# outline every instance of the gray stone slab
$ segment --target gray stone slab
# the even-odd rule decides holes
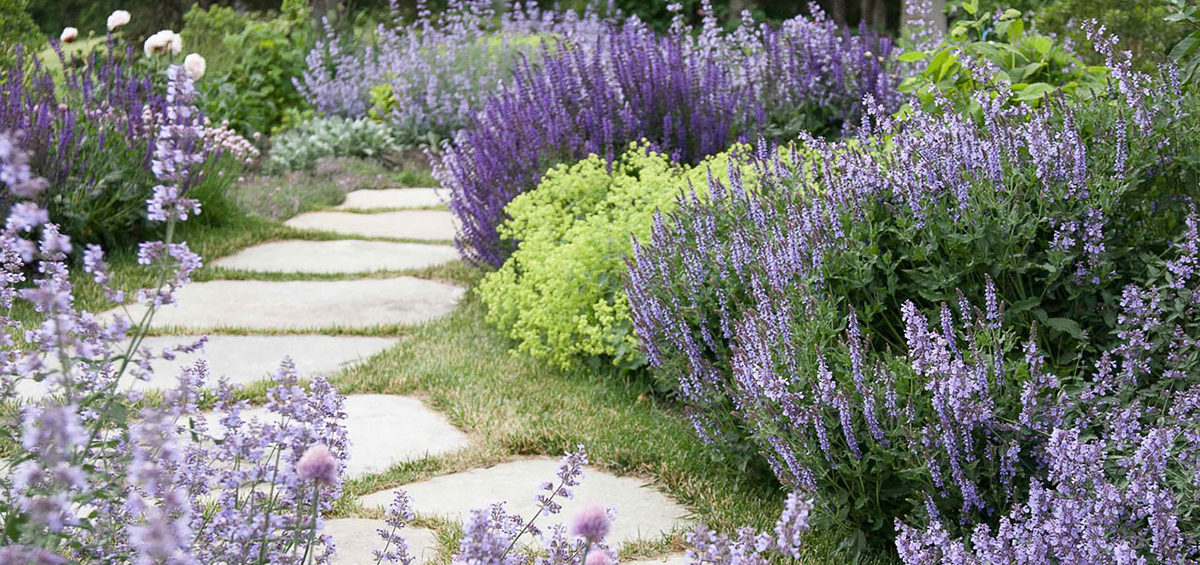
[[[214,266],[260,272],[289,273],[364,273],[383,270],[418,269],[442,264],[458,258],[458,253],[452,246],[355,240],[317,241],[289,240],[265,243],[244,249],[233,255],[221,258],[213,262]]]
[[[414,208],[424,208],[444,205],[449,195],[447,191],[431,188],[396,188],[392,189],[364,190],[353,191],[348,193],[344,202],[334,209],[341,210],[372,210]]]
[[[686,553],[674,553],[654,558],[649,558],[633,560],[622,560],[620,565],[687,565]]]
[[[466,447],[469,442],[467,436],[456,428],[441,414],[428,408],[418,399],[402,396],[374,394],[356,394],[346,396],[343,409],[346,414],[343,424],[346,428],[350,445],[350,449],[346,472],[348,477],[355,478],[385,471],[394,464],[455,451]],[[262,407],[243,411],[243,420],[272,418],[277,416]],[[212,412],[206,414],[214,436],[219,436],[218,413]],[[383,506],[391,503],[390,498]]]
[[[377,561],[372,552],[375,549],[383,550],[383,541],[378,534],[379,529],[390,531],[390,527],[382,520],[354,518],[339,518],[325,521],[323,531],[331,536],[337,553],[331,561],[331,565],[375,565]],[[426,563],[436,556],[439,547],[435,532],[422,528],[405,527],[397,533],[407,541],[409,555],[413,556],[416,564]]]
[[[456,234],[453,216],[450,212],[437,210],[406,210],[366,214],[343,212],[312,212],[298,215],[284,222],[287,226],[299,229],[307,229],[331,232],[343,235],[366,237],[442,241],[454,239]]]
[[[180,327],[195,330],[226,328],[305,330],[337,327],[348,328],[367,328],[388,324],[409,324],[422,322],[451,312],[464,291],[462,287],[411,277],[342,281],[213,281],[187,284],[176,293],[177,304],[159,308],[152,321],[154,327]],[[144,304],[128,305],[128,312],[136,322],[146,310]],[[110,316],[125,310],[113,309],[101,315]]]
[[[536,512],[534,497],[541,483],[555,479],[558,460],[549,458],[531,458],[443,476],[398,487],[409,493],[415,512],[463,521],[472,510],[482,508],[494,502],[506,502],[506,508],[528,519]],[[599,504],[616,510],[617,518],[607,541],[615,545],[639,539],[654,540],[688,525],[687,510],[656,489],[642,481],[631,477],[618,477],[594,468],[587,468],[573,499],[562,500],[563,511],[552,520],[539,523],[545,527],[557,522],[567,523],[586,504]],[[394,490],[387,490],[360,497],[359,502],[365,506],[385,507],[392,501]]]
[[[174,388],[178,383],[178,377],[182,369],[201,359],[207,361],[210,373],[209,386],[215,387],[219,377],[226,376],[232,385],[244,385],[267,379],[277,370],[284,356],[292,359],[301,378],[335,374],[347,367],[376,354],[396,344],[397,340],[388,338],[345,336],[299,335],[257,336],[215,335],[209,337],[202,351],[191,353],[176,353],[174,361],[158,358],[151,361],[152,374],[149,380],[139,380],[127,377],[121,387],[125,389],[145,390]],[[150,350],[153,355],[160,356],[162,351],[175,346],[195,343],[201,336],[161,336],[144,338],[140,347]],[[45,395],[45,385],[26,380],[18,391],[24,396],[31,397]],[[56,367],[58,361],[49,357],[46,362]]]

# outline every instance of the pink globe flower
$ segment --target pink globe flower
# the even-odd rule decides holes
[[[607,551],[596,549],[589,552],[585,558],[584,565],[613,565],[613,560]]]
[[[575,517],[571,525],[571,534],[582,537],[591,542],[601,541],[610,532],[611,522],[604,507],[592,504],[582,509]]]
[[[315,444],[307,449],[298,462],[296,468],[298,477],[304,481],[314,481],[325,486],[331,486],[337,483],[339,477],[337,461],[327,447],[321,444]]]

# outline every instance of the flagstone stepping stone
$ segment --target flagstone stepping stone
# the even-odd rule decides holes
[[[285,225],[295,228],[317,230],[352,236],[441,241],[451,240],[455,238],[456,232],[452,214],[446,211],[436,210],[406,210],[400,211],[365,214],[346,212],[312,212],[299,215],[286,221]]]
[[[457,252],[452,246],[355,240],[316,241],[290,240],[271,242],[247,248],[235,254],[216,260],[212,265],[226,268],[262,272],[287,273],[363,273],[384,270],[399,270],[424,268],[445,263],[458,258]]]
[[[160,308],[151,323],[156,327],[177,327],[195,330],[225,328],[300,330],[336,327],[349,328],[368,328],[386,324],[412,324],[438,317],[450,312],[464,292],[463,287],[411,277],[341,281],[213,281],[187,284],[176,293],[177,304]],[[145,311],[145,305],[138,304],[127,307],[135,322]],[[102,316],[110,316],[123,311],[115,308]]]
[[[392,189],[364,190],[353,191],[348,193],[344,202],[334,209],[338,210],[370,210],[431,207],[436,206],[442,206],[449,197],[448,191],[431,188],[396,188]]]
[[[383,548],[383,541],[376,530],[383,529],[390,532],[391,527],[381,520],[354,518],[339,518],[325,521],[323,531],[332,537],[337,554],[331,561],[331,565],[375,565],[377,561],[371,550]],[[422,528],[405,527],[396,532],[407,541],[409,555],[414,557],[414,563],[425,563],[437,555],[438,541],[434,531]]]
[[[176,353],[174,361],[158,358],[151,361],[152,374],[149,380],[141,380],[126,376],[121,388],[138,390],[167,389],[176,387],[181,370],[202,358],[207,361],[210,376],[207,385],[214,388],[220,376],[225,376],[232,385],[244,385],[267,379],[276,371],[285,357],[292,358],[300,378],[310,378],[319,375],[332,375],[357,362],[374,355],[396,344],[396,339],[371,337],[305,335],[254,336],[214,335],[208,337],[203,350],[192,353]],[[165,348],[195,343],[201,336],[163,336],[144,338],[141,345],[158,357]],[[25,381],[19,389],[23,396],[31,397],[43,395],[46,388],[44,384]],[[51,358],[45,361],[53,366],[58,366],[56,360]]]
[[[675,553],[655,558],[641,559],[629,561],[625,560],[620,561],[622,565],[687,565],[686,553]]]
[[[469,441],[466,435],[455,427],[441,414],[428,408],[418,399],[403,396],[374,394],[355,394],[346,396],[343,407],[346,417],[342,422],[347,431],[350,447],[346,470],[348,478],[358,478],[368,474],[383,472],[396,463],[421,459],[428,456],[452,452],[466,447]],[[266,421],[279,416],[263,407],[242,411],[242,420],[247,421],[254,419]],[[215,438],[223,435],[218,423],[220,413],[210,412],[205,415]],[[391,503],[390,498],[383,506]]]
[[[543,481],[556,480],[557,458],[532,458],[504,463],[488,468],[471,470],[400,486],[409,494],[413,510],[421,514],[438,516],[463,521],[475,509],[483,508],[492,503],[504,501],[506,509],[529,519],[536,511],[534,497]],[[539,520],[539,525],[545,527],[559,522],[566,523],[586,504],[599,504],[615,509],[617,516],[607,541],[615,545],[638,539],[656,539],[687,525],[688,510],[645,482],[631,477],[619,477],[594,468],[587,468],[573,499],[555,500],[562,504],[562,513],[545,521]],[[360,497],[359,502],[364,506],[386,507],[393,500],[394,490],[387,490]]]

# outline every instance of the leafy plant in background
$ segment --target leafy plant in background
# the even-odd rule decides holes
[[[201,85],[204,110],[213,120],[225,122],[245,137],[259,131],[265,135],[295,124],[285,123],[285,118],[296,115],[293,109],[303,107],[306,101],[293,83],[293,78],[305,71],[304,53],[308,47],[311,21],[307,4],[302,0],[285,0],[277,17],[265,20],[248,18],[244,27],[234,34],[224,36],[225,52],[234,59],[226,72],[208,77]],[[224,22],[219,7],[211,8],[208,18],[217,28]]]
[[[1195,187],[1200,180],[1193,93],[1181,93],[1169,75],[1156,80],[1133,70],[1131,60],[1114,58],[1113,43],[1097,41],[1111,70],[1112,87],[1087,105],[1073,106],[1061,100],[1038,106],[1006,104],[1011,92],[977,92],[982,118],[918,108],[899,119],[877,109],[862,139],[834,143],[808,139],[805,146],[819,166],[802,173],[793,163],[765,166],[759,182],[709,185],[710,200],[689,198],[654,226],[652,241],[636,246],[627,287],[635,328],[657,377],[675,389],[692,414],[698,433],[714,443],[732,442],[734,452],[749,441],[786,485],[816,489],[815,524],[846,534],[846,549],[885,545],[897,520],[942,523],[948,539],[963,535],[1024,503],[1032,476],[1047,485],[1048,438],[1056,427],[1093,426],[1106,417],[1074,383],[1113,362],[1146,363],[1144,375],[1111,389],[1115,396],[1172,394],[1196,383],[1194,305],[1181,297],[1157,299],[1172,321],[1156,323],[1143,358],[1137,329],[1161,291],[1163,272],[1190,273]],[[1166,408],[1105,402],[1105,410],[1146,423],[1168,416]],[[1113,526],[1111,540],[1150,535],[1136,513],[1129,525]],[[1066,420],[1054,410],[1072,406],[1095,419]],[[1189,505],[1167,509],[1192,529]],[[1186,462],[1195,448],[1175,444],[1173,454]],[[1105,452],[1119,459],[1118,435],[1112,435]],[[1172,479],[1169,491],[1180,504],[1181,484]],[[1140,540],[1131,546],[1142,555],[1153,553]],[[1194,544],[1197,530],[1184,530]]]
[[[138,63],[132,46],[127,48],[115,41],[85,57],[62,57],[63,74],[47,69],[41,62],[21,53],[0,85],[0,131],[19,132],[17,141],[33,153],[32,171],[48,180],[51,188],[38,196],[62,231],[76,240],[109,244],[135,241],[153,227],[145,215],[145,202],[156,182],[152,170],[153,152],[160,132],[158,126],[167,115],[166,98],[155,85],[152,65]],[[212,213],[203,222],[223,221],[224,190],[254,150],[219,128],[205,128],[202,116],[196,116],[193,125],[201,130],[196,149],[205,155],[201,165],[194,167],[183,189],[210,206]],[[5,209],[13,203],[11,195],[3,196]]]
[[[1092,43],[1080,24],[1089,20],[1095,20],[1110,33],[1122,38],[1122,48],[1131,51],[1135,68],[1148,72],[1154,71],[1158,65],[1167,61],[1171,48],[1188,33],[1186,29],[1165,19],[1171,12],[1171,0],[1059,0],[1028,10],[1042,33],[1055,35],[1065,42],[1070,42],[1081,58],[1092,64],[1103,64],[1103,58],[1095,56]]]
[[[1007,83],[1010,87],[997,92],[1010,92],[1008,103],[1040,104],[1048,96],[1067,95],[1079,100],[1087,100],[1104,87],[1107,69],[1086,65],[1059,40],[1026,29],[1026,21],[1020,11],[1011,9],[994,14],[980,11],[977,0],[962,1],[961,8],[971,19],[957,21],[952,26],[948,36],[941,44],[930,50],[911,50],[897,56],[898,61],[923,64],[923,69],[907,77],[899,86],[902,91],[912,94],[927,108],[933,108],[941,104],[942,99],[950,100],[956,111],[968,111],[978,115],[983,111],[973,94],[990,84]]]
[[[27,10],[28,0],[0,0],[0,74],[0,78],[4,78],[15,59],[15,48],[20,45],[28,52],[41,48],[45,41]]]
[[[460,220],[459,249],[470,262],[500,266],[513,248],[501,240],[496,230],[506,219],[504,207],[520,192],[533,189],[545,171],[557,164],[573,162],[593,153],[610,162],[632,142],[647,139],[651,148],[685,164],[725,150],[734,141],[757,134],[766,117],[823,102],[836,110],[829,113],[848,123],[855,122],[860,102],[866,94],[891,107],[899,103],[886,67],[875,55],[888,56],[890,41],[867,34],[852,36],[818,13],[812,18],[799,17],[776,28],[748,24],[729,34],[722,33],[710,17],[699,31],[683,24],[680,17],[670,34],[662,38],[635,20],[610,30],[591,50],[561,42],[532,62],[521,62],[511,86],[491,96],[474,115],[469,126],[457,133],[435,167],[435,175],[451,193],[450,207]]]
[[[646,364],[631,324],[623,280],[626,260],[633,248],[631,237],[648,237],[656,210],[671,211],[681,190],[705,188],[707,175],[726,176],[731,159],[725,153],[706,159],[694,167],[678,166],[666,156],[636,143],[611,165],[595,154],[571,166],[560,165],[546,173],[536,189],[519,195],[505,209],[510,218],[500,229],[501,238],[521,243],[501,268],[486,275],[478,287],[483,301],[489,306],[487,320],[519,341],[521,350],[563,367],[581,362],[606,363],[633,370]]]
[[[1182,69],[1182,81],[1191,82],[1196,75],[1197,68],[1200,67],[1200,5],[1194,1],[1184,0],[1171,0],[1172,11],[1165,19],[1166,21],[1190,28],[1188,35],[1173,45],[1170,52],[1170,56]]]
[[[348,119],[336,116],[310,119],[273,137],[269,156],[263,166],[269,172],[311,169],[321,158],[347,156],[367,158],[383,161],[388,154],[403,149],[393,137],[389,127],[366,118]]]

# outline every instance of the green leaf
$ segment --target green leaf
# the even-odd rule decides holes
[[[978,15],[979,4],[978,0],[965,0],[962,5],[962,9],[968,14],[972,16]]]
[[[1024,24],[1022,20],[1013,20],[1008,27],[1007,34],[1010,43],[1017,43],[1024,34]]]
[[[927,57],[929,53],[922,51],[908,51],[897,56],[896,59],[902,62],[913,62],[921,60]]]
[[[1040,82],[1030,84],[1024,87],[1015,98],[1017,101],[1030,101],[1043,98],[1047,93],[1055,91],[1057,88],[1047,83]],[[1016,90],[1016,84],[1013,89]]]
[[[1169,56],[1173,59],[1178,61],[1193,54],[1200,46],[1200,29],[1182,40],[1175,45],[1170,52]]]
[[[1042,36],[1033,36],[1028,38],[1028,44],[1036,50],[1040,55],[1047,55],[1053,46],[1053,42],[1049,38]]]
[[[1067,334],[1076,339],[1082,339],[1083,335],[1083,331],[1079,324],[1073,320],[1065,318],[1047,318],[1044,322],[1047,327]]]

